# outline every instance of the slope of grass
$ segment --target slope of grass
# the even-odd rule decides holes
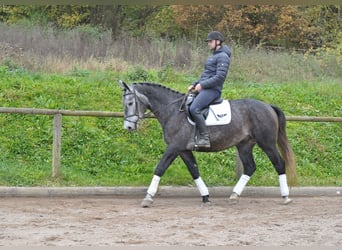
[[[137,133],[129,133],[123,129],[123,120],[118,118],[63,117],[62,154],[61,176],[57,179],[51,178],[52,124],[52,117],[27,115],[0,114],[0,185],[31,186],[102,186],[125,185],[148,185],[153,174],[153,169],[160,159],[165,147],[160,126],[155,119],[147,119],[142,121]],[[195,77],[188,74],[180,74],[169,68],[148,71],[134,69],[124,72],[75,70],[62,74],[31,72],[19,67],[4,65],[0,67],[0,106],[80,110],[122,111],[121,90],[117,84],[117,79],[122,79],[130,83],[142,77],[146,80],[157,81],[179,91],[185,92],[188,85]],[[272,82],[268,83],[244,82],[231,82],[227,80],[223,94],[225,98],[233,99],[242,98],[253,98],[274,104],[282,108],[286,115],[333,116],[342,116],[342,86],[339,79],[331,80],[311,82]],[[296,156],[299,179],[299,185],[342,185],[342,163],[341,152],[342,125],[338,123],[316,123],[288,122],[287,131]],[[232,185],[236,182],[235,175],[235,148],[216,153],[195,153],[202,176],[208,185]],[[276,174],[269,161],[261,151],[256,147],[255,158],[258,168],[251,181],[251,185],[278,185]],[[161,180],[161,185],[194,185],[182,161],[177,158]]]

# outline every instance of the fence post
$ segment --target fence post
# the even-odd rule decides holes
[[[52,177],[57,177],[60,175],[61,155],[61,146],[62,126],[62,114],[59,113],[54,115],[53,126],[53,143],[52,162]]]

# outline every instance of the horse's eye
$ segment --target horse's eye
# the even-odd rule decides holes
[[[132,106],[133,104],[133,102],[129,102],[128,105],[128,106]]]

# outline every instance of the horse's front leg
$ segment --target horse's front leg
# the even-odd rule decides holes
[[[180,153],[180,155],[182,159],[186,165],[192,177],[195,182],[200,193],[202,197],[202,201],[203,205],[210,205],[209,196],[209,191],[206,185],[202,179],[199,172],[195,158],[192,152],[190,151],[185,151]]]
[[[168,146],[162,157],[161,161],[160,161],[155,169],[154,175],[151,182],[146,195],[141,204],[142,207],[149,207],[153,202],[153,198],[155,195],[158,189],[160,179],[163,175],[167,169],[179,154],[179,152],[176,147],[172,146]]]

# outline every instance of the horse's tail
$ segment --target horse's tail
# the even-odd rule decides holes
[[[278,134],[278,141],[277,141],[281,154],[285,161],[286,173],[289,185],[292,186],[296,185],[297,181],[296,164],[295,160],[295,156],[292,149],[287,137],[286,130],[286,118],[284,113],[278,107],[271,105],[277,114],[278,118],[279,129]]]

